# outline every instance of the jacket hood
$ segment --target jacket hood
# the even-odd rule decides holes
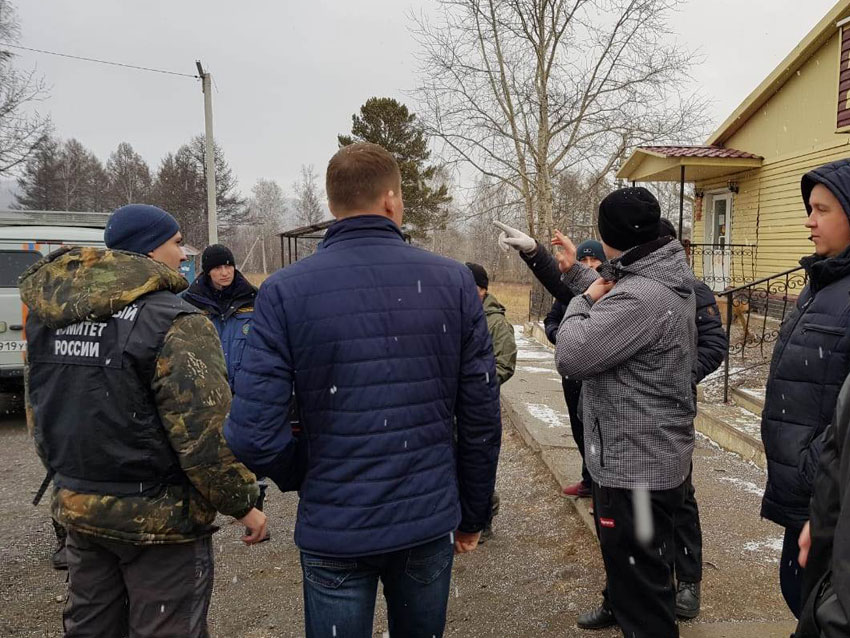
[[[505,315],[506,309],[492,294],[488,293],[483,299],[483,303],[485,315],[500,314]]]
[[[142,296],[156,291],[165,290],[177,293],[187,288],[187,282],[178,272],[150,258],[135,253],[91,247],[67,247],[55,251],[26,270],[19,280],[21,299],[44,324],[51,328],[59,328],[82,321],[96,321],[108,318]]]
[[[807,214],[811,214],[811,208],[809,204],[809,199],[812,191],[817,184],[825,185],[839,201],[846,215],[850,218],[850,159],[844,159],[816,168],[803,176],[801,182],[801,191]]]
[[[671,237],[664,237],[631,249],[619,257],[599,267],[598,271],[604,278],[617,281],[627,275],[636,275],[652,279],[672,290],[683,297],[689,296],[694,290],[696,279],[686,260],[684,249],[680,243]]]

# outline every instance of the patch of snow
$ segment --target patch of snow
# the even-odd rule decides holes
[[[550,368],[539,367],[531,366],[518,366],[517,370],[518,372],[537,373],[543,373],[550,374],[554,371]],[[559,381],[561,379],[555,379]]]
[[[764,495],[764,490],[752,482],[734,477],[720,477],[718,480],[732,484],[744,491],[755,495],[761,497]]]
[[[768,552],[772,554],[781,554],[783,543],[783,538],[776,538],[759,541],[749,541],[745,543],[743,547],[746,552]]]
[[[553,360],[553,356],[552,352],[546,351],[541,351],[518,349],[517,361],[530,360]]]
[[[569,419],[568,415],[556,411],[549,406],[544,404],[526,404],[526,408],[531,416],[545,423],[551,428],[567,427],[569,424]]]

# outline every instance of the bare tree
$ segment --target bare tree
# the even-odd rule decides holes
[[[107,160],[106,170],[109,181],[109,208],[115,208],[127,204],[147,201],[151,195],[152,181],[150,169],[145,161],[133,148],[128,142],[122,142]]]
[[[679,94],[694,57],[670,41],[666,20],[678,0],[439,0],[442,10],[438,23],[417,19],[416,34],[424,50],[422,70],[424,80],[419,92],[428,125],[428,132],[442,140],[453,159],[469,163],[484,174],[505,184],[523,203],[527,228],[533,234],[551,235],[555,220],[554,184],[565,173],[588,175],[590,187],[604,180],[632,146],[653,141],[675,142],[693,138],[702,131],[704,104],[701,98]]]
[[[327,217],[327,211],[322,202],[322,190],[319,184],[315,169],[312,165],[302,165],[300,179],[293,184],[293,190],[296,198],[295,207],[297,221],[305,225],[318,224]]]
[[[36,75],[35,71],[21,71],[13,65],[13,54],[0,48],[0,175],[14,172],[28,160],[48,134],[50,129],[49,119],[36,112],[27,113],[33,105],[47,98],[47,89],[43,79]],[[8,43],[18,42],[20,30],[13,5],[7,0],[0,0],[0,41]]]
[[[248,250],[252,257],[256,251],[260,255],[262,271],[265,275],[269,270],[269,262],[267,254],[276,254],[276,235],[285,221],[285,216],[287,209],[283,190],[276,181],[260,178],[252,188],[252,196],[248,202],[248,212],[254,240]],[[273,263],[277,264],[279,260],[275,259]]]

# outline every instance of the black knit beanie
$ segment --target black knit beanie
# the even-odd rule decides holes
[[[473,274],[473,277],[477,286],[484,289],[488,289],[489,285],[489,278],[487,272],[483,266],[471,262],[467,262],[466,265]]]
[[[205,275],[209,274],[210,270],[219,266],[226,265],[230,265],[235,267],[235,262],[234,257],[230,249],[223,245],[219,244],[209,245],[203,252],[202,257],[202,270]]]
[[[604,243],[617,250],[625,251],[658,238],[660,214],[660,205],[650,191],[642,187],[615,190],[600,202],[598,226],[600,236]]]

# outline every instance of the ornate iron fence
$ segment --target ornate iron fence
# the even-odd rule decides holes
[[[801,266],[778,274],[727,290],[716,295],[720,312],[724,318],[729,347],[724,363],[724,401],[728,402],[730,367],[730,360],[734,357],[739,357],[741,361],[763,365],[769,363],[774,344],[778,338],[781,324],[793,309],[800,293],[807,283],[807,274]]]
[[[732,286],[741,286],[756,279],[756,246],[752,245],[728,244],[705,244],[689,243],[687,252],[689,263],[696,276],[702,280],[714,290],[722,290]]]

